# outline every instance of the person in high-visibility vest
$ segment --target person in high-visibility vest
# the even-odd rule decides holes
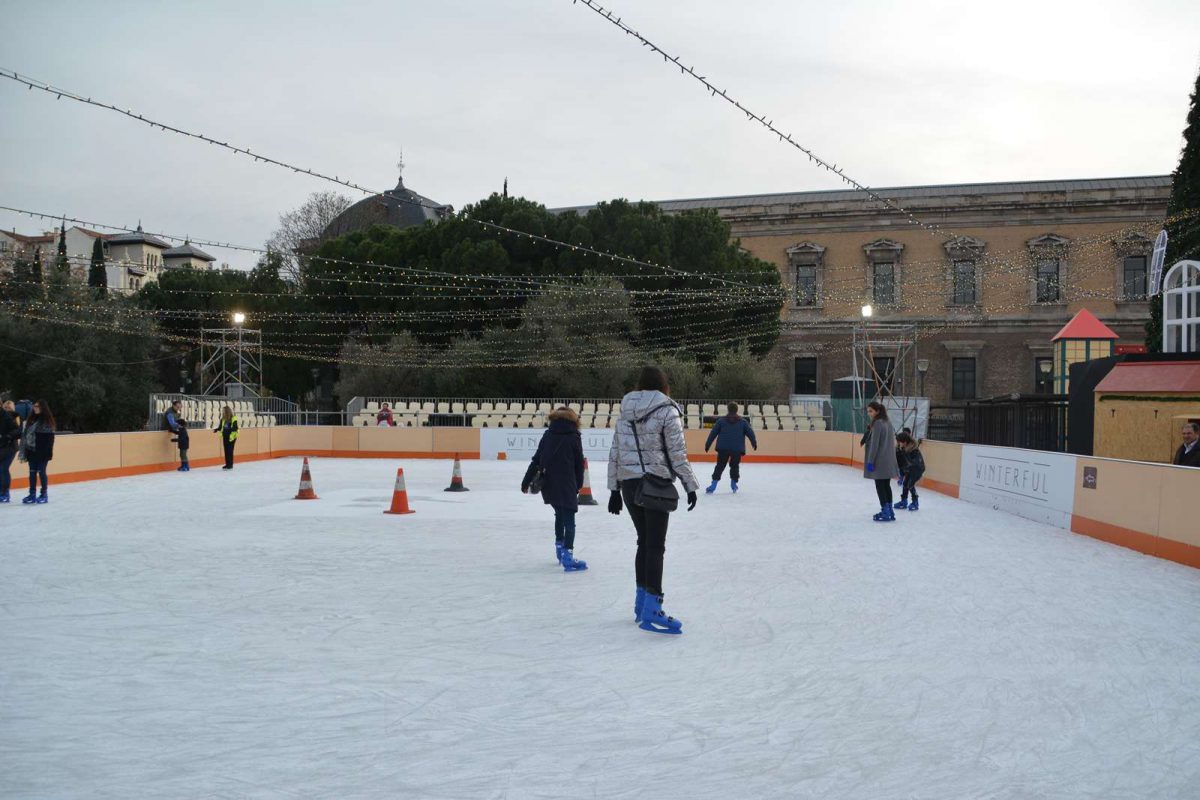
[[[238,435],[238,419],[233,413],[230,406],[224,406],[220,423],[213,431],[221,434],[222,439],[225,463],[222,469],[229,470],[233,469],[233,456],[234,448]]]

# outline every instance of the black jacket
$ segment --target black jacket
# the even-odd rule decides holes
[[[20,429],[13,414],[1,408],[0,409],[0,455],[7,455],[16,451],[18,445]]]
[[[1181,444],[1176,453],[1172,463],[1176,465],[1200,468],[1200,442],[1197,442],[1189,453],[1184,453],[1184,445]]]
[[[905,467],[904,474],[907,481],[914,483],[922,477],[926,469],[923,456],[918,447],[910,451],[905,451]]]
[[[583,459],[581,435],[575,423],[565,418],[557,418],[552,415],[550,425],[544,434],[522,482],[522,489],[526,490],[538,466],[545,468],[545,477],[542,492],[543,501],[556,509],[578,511],[578,496],[583,480]]]

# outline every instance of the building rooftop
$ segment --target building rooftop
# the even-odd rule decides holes
[[[1062,339],[1083,340],[1111,339],[1116,340],[1121,338],[1087,309],[1085,308],[1079,311],[1050,341],[1058,341]]]
[[[112,245],[139,244],[146,244],[164,249],[168,249],[172,246],[167,242],[152,235],[144,233],[140,221],[136,231],[125,233],[116,234],[107,239],[108,243]]]
[[[206,261],[212,262],[216,260],[214,257],[185,241],[183,245],[171,248],[165,251],[161,254],[164,259],[173,258],[195,258]]]

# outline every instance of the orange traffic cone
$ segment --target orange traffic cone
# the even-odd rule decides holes
[[[585,457],[583,460],[584,474],[583,485],[579,493],[578,500],[578,504],[582,506],[595,506],[599,503],[594,499],[591,488],[588,459]]]
[[[452,478],[450,486],[443,491],[447,492],[465,492],[470,490],[463,483],[460,455],[456,453],[453,469]]]
[[[391,507],[383,513],[390,514],[407,514],[416,513],[409,506],[403,469],[398,467]]]
[[[313,487],[308,459],[305,457],[303,463],[298,494],[293,499],[300,500],[311,500],[318,499]]]

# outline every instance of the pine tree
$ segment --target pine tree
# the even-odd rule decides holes
[[[1182,259],[1200,259],[1200,75],[1198,73],[1184,132],[1184,144],[1179,163],[1173,174],[1172,189],[1167,209],[1168,246],[1164,263],[1164,276],[1173,264]],[[1150,299],[1150,318],[1145,327],[1147,350],[1160,353],[1162,344],[1162,295],[1158,294]]]
[[[57,253],[52,274],[52,279],[56,282],[66,283],[70,277],[70,262],[67,253],[67,248],[65,238],[65,221],[60,228],[60,234],[57,247]]]
[[[106,294],[107,286],[107,278],[103,242],[100,238],[95,238],[88,276],[88,286],[93,288],[96,297],[101,298]]]
[[[39,246],[35,248],[34,255],[29,274],[29,282],[32,284],[43,284],[43,273],[41,247]]]

